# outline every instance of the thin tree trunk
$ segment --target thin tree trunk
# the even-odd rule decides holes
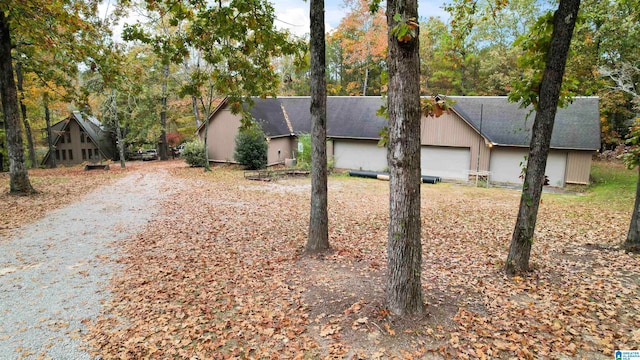
[[[529,261],[541,195],[545,177],[545,171],[555,117],[557,110],[561,86],[573,31],[581,0],[561,0],[557,10],[554,15],[552,37],[546,60],[545,68],[540,87],[539,101],[533,126],[531,142],[525,177],[518,215],[505,268],[507,274],[515,274],[529,271]]]
[[[11,43],[9,19],[5,17],[4,11],[0,11],[0,97],[2,102],[6,134],[6,140],[8,149],[10,178],[10,194],[18,194],[27,195],[35,192],[30,182],[24,158],[24,151],[18,105],[18,99],[12,64],[11,51]]]
[[[628,232],[627,237],[625,241],[622,246],[625,250],[638,253],[640,250],[640,166],[638,166],[638,170],[639,174],[637,183],[636,188],[636,195],[633,212]]]
[[[312,153],[311,176],[311,202],[309,232],[306,248],[306,252],[316,252],[325,250],[330,247],[328,237],[328,215],[327,206],[328,202],[327,177],[326,126],[326,102],[327,102],[325,73],[326,69],[324,7],[324,0],[310,0],[310,37],[310,52],[311,72],[310,77],[311,103],[310,107],[311,119],[311,149]]]
[[[195,95],[192,95],[192,103],[195,120],[196,128],[197,128],[201,125],[200,118],[198,105],[197,98]]]
[[[48,105],[48,93],[44,91],[43,96],[43,104],[45,115],[45,121],[47,132],[47,139],[49,154],[49,168],[57,168],[57,160],[54,153],[53,135],[51,126],[50,111]]]
[[[161,127],[160,144],[159,155],[161,160],[168,160],[167,147],[166,127],[167,119],[167,84],[169,73],[169,65],[165,64],[163,68],[162,96],[162,107],[160,117]]]
[[[116,90],[112,89],[113,112],[114,122],[116,129],[116,133],[118,145],[120,164],[121,168],[126,168],[125,159],[124,142],[122,138],[122,133],[117,114],[117,107]]]
[[[210,106],[205,106],[202,96],[200,98],[201,103],[206,114],[205,124],[204,129],[204,139],[203,139],[205,155],[205,161],[204,172],[210,172],[211,168],[209,163],[208,142],[208,131],[211,113],[211,102],[209,102]],[[210,89],[211,94],[212,89]]]
[[[3,172],[4,172],[4,152],[2,151],[0,151],[0,173]],[[6,141],[5,143],[4,139],[0,138],[0,149],[3,149],[3,151],[6,147]],[[0,117],[0,128],[5,129],[3,117]]]
[[[422,250],[421,244],[420,193],[421,174],[420,165],[420,120],[421,116],[419,90],[419,35],[416,27],[415,37],[407,42],[401,42],[392,34],[388,35],[388,63],[389,81],[388,102],[389,124],[388,160],[390,172],[390,216],[388,232],[388,253],[386,298],[388,309],[396,315],[419,314],[424,312],[421,283],[421,272]],[[417,17],[417,0],[387,0],[387,20],[390,31],[397,25],[393,18],[397,12],[405,18]]]
[[[31,168],[38,166],[36,156],[34,144],[33,137],[30,125],[27,115],[27,110],[26,106],[23,101],[24,97],[23,82],[22,65],[19,61],[16,65],[17,88],[19,92],[19,101],[23,122],[25,129],[25,134],[27,138],[28,148],[28,154],[31,165]]]

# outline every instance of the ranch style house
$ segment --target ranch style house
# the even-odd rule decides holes
[[[490,183],[522,184],[522,171],[528,151],[535,114],[531,108],[520,108],[519,104],[509,102],[505,96],[448,96],[447,101],[454,104],[440,117],[421,116],[421,175],[438,176],[446,180],[467,181],[476,174],[488,176]],[[381,97],[353,97],[339,96],[327,98],[327,122],[328,156],[333,158],[336,168],[358,170],[383,171],[387,169],[387,148],[378,146],[381,129],[388,123],[385,118],[375,114],[383,104]],[[592,157],[600,148],[600,126],[599,99],[595,97],[576,97],[569,106],[557,110],[546,173],[550,186],[563,187],[568,184],[588,184]],[[255,100],[255,106],[250,109],[251,116],[262,128],[268,140],[268,165],[284,164],[285,159],[296,158],[298,134],[310,133],[310,97],[280,97]],[[207,142],[209,159],[214,162],[233,162],[235,139],[240,123],[240,115],[232,114],[225,98],[210,115]],[[203,140],[204,124],[197,129],[198,136]]]

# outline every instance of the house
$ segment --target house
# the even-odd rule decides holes
[[[94,117],[78,112],[73,112],[65,119],[51,126],[53,149],[53,155],[49,150],[43,159],[42,164],[46,166],[51,166],[52,156],[55,156],[56,164],[69,166],[83,163],[84,162],[97,162],[109,159],[115,159],[116,155],[116,148],[109,132],[104,130],[101,123]]]
[[[478,173],[488,175],[491,182],[522,184],[521,174],[531,137],[531,129],[536,114],[529,109],[521,109],[518,104],[508,102],[507,97],[462,97],[450,96],[449,101],[454,103],[450,111],[437,118],[423,116],[421,120],[421,171],[423,175],[439,176],[446,179],[467,181],[470,176]],[[388,121],[375,113],[383,104],[381,97],[328,97],[327,102],[327,119],[328,155],[333,157],[336,168],[382,171],[387,169],[386,148],[378,146],[380,131]],[[599,99],[595,97],[578,97],[567,107],[557,111],[546,174],[551,185],[561,187],[567,184],[588,184],[592,156],[600,147]],[[275,99],[255,99],[256,104],[249,112],[262,127],[268,141],[268,165],[283,164],[286,158],[295,158],[297,149],[297,135],[310,132],[310,97],[283,97]],[[208,146],[209,158],[216,162],[233,162],[235,139],[240,123],[240,115],[233,115],[224,100],[209,118]],[[203,140],[204,125],[197,130]]]

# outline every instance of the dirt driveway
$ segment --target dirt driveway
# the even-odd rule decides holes
[[[36,358],[41,359],[91,359],[90,355],[83,350],[81,338],[86,331],[85,323],[98,315],[102,303],[109,297],[109,293],[104,290],[116,265],[111,260],[115,258],[117,249],[113,245],[115,241],[127,238],[141,230],[157,211],[157,203],[176,189],[168,187],[168,173],[161,169],[154,173],[132,172],[114,183],[97,189],[70,205],[51,212],[36,222],[13,231],[9,238],[0,242],[0,349],[0,359]]]

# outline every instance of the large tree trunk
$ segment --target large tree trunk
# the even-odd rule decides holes
[[[326,129],[326,82],[325,73],[326,69],[325,46],[324,0],[311,0],[310,7],[310,36],[311,72],[310,77],[311,103],[310,107],[311,119],[311,147],[312,154],[311,175],[312,179],[310,220],[308,241],[306,247],[306,252],[315,252],[324,250],[329,248],[328,231],[328,218],[327,205],[328,201],[327,176]]]
[[[45,120],[47,132],[47,139],[49,154],[49,168],[57,168],[57,160],[54,153],[53,135],[51,126],[50,111],[48,105],[48,93],[44,91],[43,96],[43,104],[45,115]]]
[[[11,43],[9,19],[6,18],[4,12],[0,10],[0,95],[2,103],[4,117],[9,160],[10,180],[10,194],[30,194],[35,192],[29,180],[27,169],[25,165],[22,132],[19,115],[17,91],[14,78],[11,54]]]
[[[388,103],[389,125],[388,160],[390,172],[390,220],[388,232],[388,256],[386,297],[388,309],[398,315],[424,313],[421,283],[421,263],[422,259],[420,205],[420,120],[421,116],[419,88],[419,35],[417,27],[415,36],[407,42],[401,42],[389,32],[388,39],[388,61],[389,80]],[[405,19],[418,17],[416,0],[387,0],[387,20],[390,31],[398,24],[392,19],[396,13],[401,14]]]
[[[580,0],[561,0],[558,9],[554,15],[552,36],[540,89],[539,100],[532,131],[532,137],[518,215],[505,268],[507,274],[515,274],[529,271],[529,261],[541,195],[545,177],[545,171],[552,133],[567,56],[580,3]]]
[[[19,103],[21,111],[23,122],[25,129],[25,134],[27,138],[29,159],[31,163],[31,168],[38,166],[36,156],[34,144],[33,137],[30,125],[27,115],[27,108],[23,101],[24,97],[22,65],[19,61],[16,65],[17,88],[20,93],[19,96]]]
[[[636,195],[633,212],[627,236],[626,240],[623,244],[623,248],[628,251],[639,253],[640,251],[640,166],[638,166],[639,174],[637,183],[636,188]]]
[[[165,64],[163,68],[162,98],[162,107],[160,115],[161,128],[160,143],[159,155],[161,160],[168,160],[168,156],[167,151],[168,147],[166,134],[167,112],[167,84],[169,73],[169,65]]]

